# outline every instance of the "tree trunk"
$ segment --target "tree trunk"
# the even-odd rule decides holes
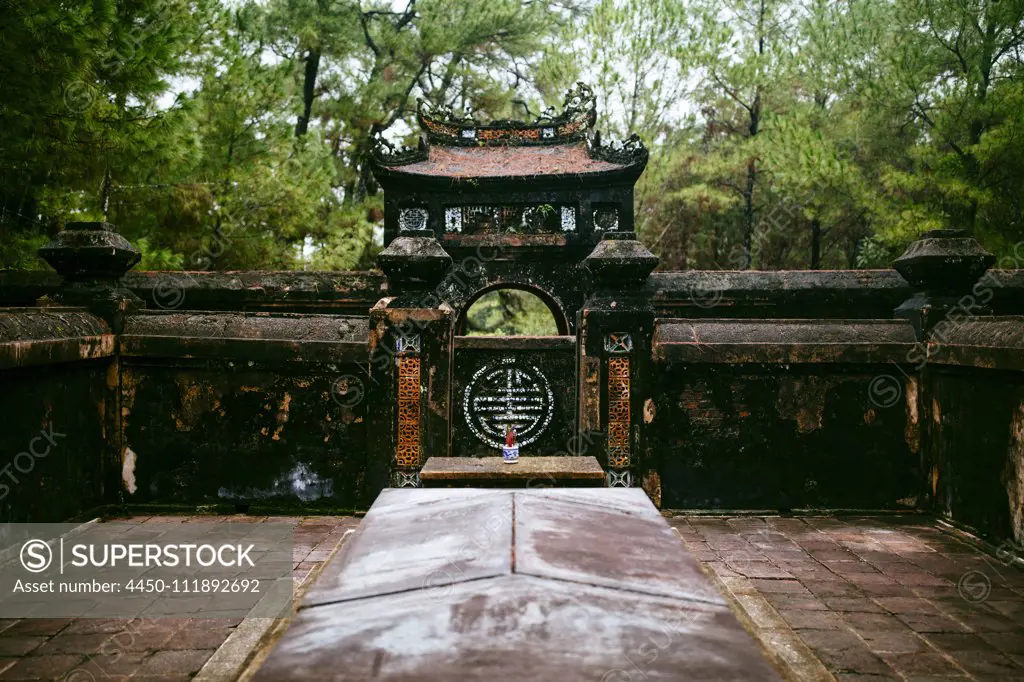
[[[113,183],[111,167],[111,163],[108,156],[105,168],[100,191],[100,201],[101,209],[104,221],[108,221]],[[123,121],[127,102],[127,94],[122,92],[117,94],[115,101],[118,121],[119,123]]]
[[[985,29],[982,35],[982,47],[978,65],[981,78],[976,86],[975,97],[978,110],[983,110],[991,83],[992,70],[994,66],[995,44],[997,28],[995,20],[991,15],[991,2],[985,5]],[[981,184],[981,165],[975,151],[989,125],[976,112],[970,122],[969,131],[970,146],[964,160],[967,177],[970,184],[976,186]],[[979,204],[977,198],[971,198],[962,214],[961,224],[952,227],[966,230],[968,234],[973,234],[976,227]],[[970,78],[971,73],[964,73],[965,78]]]
[[[305,68],[303,88],[303,113],[298,119],[295,131],[296,138],[300,138],[307,133],[315,96],[315,86],[321,59],[321,52],[317,50],[310,50],[305,60]]]
[[[857,237],[852,243],[847,251],[847,268],[852,270],[858,268],[858,263],[864,239],[863,237]]]
[[[821,243],[822,233],[820,219],[814,218],[811,223],[811,228],[812,232],[811,239],[811,254],[810,269],[815,270],[821,269]]]
[[[751,268],[753,264],[752,240],[755,225],[754,210],[754,190],[756,179],[756,172],[755,163],[752,158],[747,164],[746,183],[743,193],[744,202],[743,217],[743,245],[742,260],[740,269],[747,270]]]
[[[752,156],[749,160],[746,167],[746,182],[743,192],[744,203],[743,216],[743,260],[741,269],[746,270],[752,268],[754,259],[753,248],[753,237],[755,226],[755,205],[754,198],[757,176],[756,158]],[[750,110],[749,137],[752,139],[756,137],[759,131],[760,112],[761,102],[759,86]]]
[[[112,185],[112,177],[109,163],[105,170],[101,186],[100,199],[102,216],[105,222],[109,220],[109,215]]]
[[[757,178],[756,157],[752,156],[747,163],[746,172],[746,182],[743,193],[744,202],[743,221],[743,263],[741,269],[746,270],[751,269],[753,265],[753,237],[755,226],[755,213],[754,194]],[[758,135],[761,112],[761,91],[759,82],[755,87],[755,93],[753,101],[749,109],[749,138],[753,139]],[[765,50],[765,22],[767,9],[764,0],[762,0],[759,7],[758,26],[758,54],[763,57]]]

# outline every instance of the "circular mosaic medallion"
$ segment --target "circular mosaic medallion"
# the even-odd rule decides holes
[[[504,445],[506,431],[509,425],[515,426],[518,445],[525,446],[534,442],[542,435],[552,420],[554,407],[553,396],[548,380],[536,366],[529,364],[518,364],[512,357],[483,365],[474,374],[464,392],[463,409],[465,420],[471,430],[481,441],[497,449]]]

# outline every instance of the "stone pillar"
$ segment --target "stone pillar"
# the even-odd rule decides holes
[[[893,267],[912,286],[913,296],[896,309],[895,316],[912,322],[920,342],[937,334],[941,336],[945,326],[967,316],[992,314],[988,305],[992,297],[991,286],[986,287],[982,277],[995,261],[995,257],[989,253],[974,238],[959,230],[937,230],[926,233],[918,240],[910,244],[904,253],[894,262]]]
[[[652,410],[650,377],[651,342],[654,326],[654,307],[642,287],[659,260],[630,232],[609,231],[583,263],[590,277],[590,295],[577,317],[579,365],[579,431],[583,444],[590,444],[585,454],[595,454],[606,471],[608,485],[627,487],[642,484],[656,502],[660,496],[655,463],[645,455],[643,426],[646,414]]]
[[[39,249],[39,255],[63,278],[60,292],[55,296],[57,305],[84,307],[92,314],[104,320],[115,335],[123,332],[127,316],[146,307],[145,303],[125,286],[123,277],[141,258],[141,253],[109,224],[104,222],[77,222],[66,224],[51,242]],[[103,486],[106,492],[121,490],[120,476],[125,449],[121,411],[121,390],[111,390],[103,418],[111,420],[104,432],[106,451],[103,456]],[[120,385],[120,360],[116,355],[108,365],[108,387],[112,389]]]
[[[378,264],[388,277],[389,295],[378,302],[370,312],[369,358],[368,457],[365,496],[369,504],[384,487],[419,486],[419,470],[429,456],[446,456],[450,455],[451,367],[455,315],[435,290],[452,265],[452,258],[441,247],[431,230],[403,230],[378,257]]]
[[[78,222],[68,224],[51,242],[39,250],[39,255],[63,277],[62,289],[58,296],[60,304],[87,307],[89,311],[107,321],[116,334],[123,330],[125,318],[133,312],[145,307],[144,302],[124,286],[123,277],[141,258],[141,253],[136,249],[107,222]]]
[[[907,355],[906,362],[915,374],[909,385],[916,386],[916,412],[920,429],[921,472],[919,506],[931,507],[944,497],[938,486],[948,486],[948,481],[940,478],[939,471],[948,472],[952,467],[941,444],[942,434],[936,422],[942,417],[934,412],[932,397],[934,382],[933,371],[927,363],[930,354],[947,342],[950,333],[957,325],[981,315],[990,315],[994,283],[988,283],[985,274],[995,260],[974,238],[955,230],[939,230],[926,233],[918,240],[910,244],[906,250],[894,263],[894,267],[912,286],[913,296],[895,309],[895,316],[910,321],[917,336],[917,342]]]

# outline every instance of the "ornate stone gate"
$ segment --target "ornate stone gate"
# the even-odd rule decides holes
[[[636,417],[642,412],[644,353],[648,354],[654,318],[648,300],[637,292],[658,261],[633,234],[633,186],[646,165],[647,151],[635,135],[619,146],[604,145],[593,128],[596,117],[594,96],[580,83],[566,97],[562,114],[549,113],[534,122],[502,121],[483,123],[420,103],[419,120],[423,133],[416,148],[398,149],[381,139],[376,146],[374,171],[385,192],[385,249],[378,262],[389,278],[389,294],[371,311],[371,389],[378,399],[371,418],[371,458],[367,475],[392,485],[418,485],[418,471],[428,457],[495,455],[507,425],[516,425],[525,456],[589,454],[598,457],[613,484],[629,486],[643,458]],[[556,316],[559,337],[477,338],[460,335],[466,310],[483,293],[501,287],[523,288],[538,294]]]

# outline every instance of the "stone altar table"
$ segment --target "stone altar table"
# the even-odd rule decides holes
[[[606,475],[596,458],[576,456],[535,456],[523,455],[516,464],[506,464],[501,457],[430,457],[419,474],[423,487],[524,487],[528,488],[549,487],[601,487],[605,485]]]

